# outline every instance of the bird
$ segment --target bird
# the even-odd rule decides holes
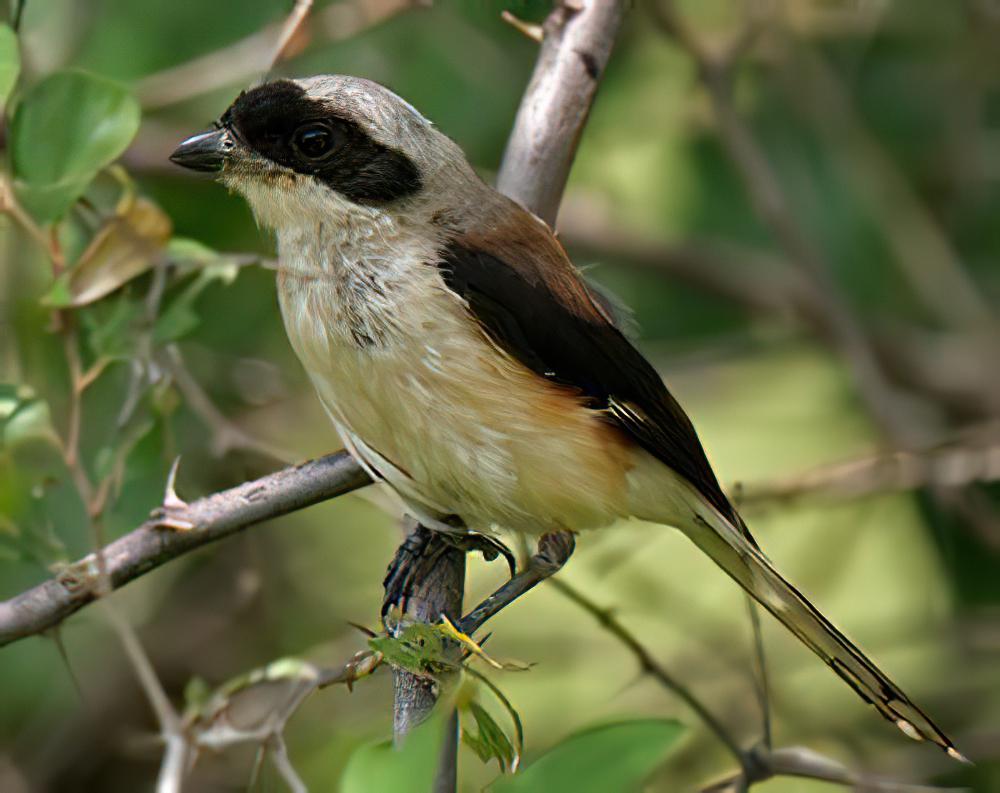
[[[957,760],[966,760],[942,730],[854,644],[776,570],[722,489],[691,421],[655,370],[620,328],[608,301],[581,276],[549,225],[481,180],[460,148],[409,103],[379,83],[352,76],[324,75],[271,80],[241,92],[210,130],[184,140],[170,157],[179,166],[209,173],[246,199],[259,225],[276,235],[278,300],[288,336],[342,442],[371,476],[394,490],[411,516],[435,530],[511,531],[535,537],[605,528],[626,517],[677,528],[865,700],[910,738],[932,742]]]

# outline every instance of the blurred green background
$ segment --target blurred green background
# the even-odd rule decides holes
[[[848,367],[814,320],[788,300],[802,276],[758,216],[719,139],[712,109],[689,57],[659,30],[640,1],[629,12],[582,142],[560,219],[561,236],[579,266],[633,309],[639,342],[691,415],[724,485],[745,487],[747,521],[776,564],[944,726],[977,765],[968,769],[900,736],[773,621],[765,621],[777,745],[805,744],[860,770],[909,781],[1000,791],[1000,515],[995,484],[936,481],[930,488],[888,488],[862,475],[859,495],[824,492],[783,499],[767,497],[768,486],[815,468],[893,448],[869,416]],[[821,253],[874,344],[921,448],[998,448],[1000,269],[1000,4],[984,0],[788,0],[774,3],[765,30],[735,70],[734,103],[767,152],[797,221]],[[189,292],[198,275],[179,266],[168,273],[161,304],[184,315],[145,349],[141,311],[155,277],[148,272],[77,313],[85,367],[107,353],[113,359],[84,394],[80,458],[95,479],[123,460],[103,523],[107,538],[134,528],[161,499],[168,466],[180,454],[179,493],[188,500],[274,469],[282,456],[297,459],[333,451],[339,444],[284,336],[269,269],[253,266],[225,269]],[[116,594],[175,702],[194,675],[216,683],[288,654],[335,665],[365,645],[348,620],[376,626],[384,571],[402,532],[368,495],[358,494],[287,516],[172,563]],[[227,46],[285,17],[292,3],[281,0],[27,0],[21,26],[22,79],[11,103],[56,68],[77,67],[125,84],[144,104],[141,128],[121,160],[137,190],[170,215],[174,234],[221,252],[273,255],[243,201],[165,160],[177,141],[204,128],[261,72],[240,72],[208,92],[198,88],[245,57],[237,52],[165,81],[162,71]],[[548,3],[440,2],[394,13],[397,2],[318,2],[314,21],[278,74],[351,73],[387,83],[458,141],[487,178],[496,170],[537,46],[499,18],[504,7],[533,22],[544,18]],[[0,790],[7,791],[132,791],[153,789],[160,749],[144,741],[156,724],[114,635],[92,609],[70,619],[58,634],[69,665],[52,637],[31,638],[0,650]],[[583,536],[563,577],[614,611],[748,745],[759,737],[749,627],[741,592],[681,536],[646,525]],[[688,791],[733,767],[721,744],[674,698],[639,673],[632,658],[587,615],[552,589],[541,587],[492,622],[491,654],[533,663],[531,671],[493,676],[524,718],[528,761],[579,728],[623,718],[674,716],[689,728],[649,783],[650,790]],[[44,431],[0,447],[0,596],[9,597],[90,549],[86,513]],[[0,216],[0,383],[29,389],[64,434],[70,410],[64,345],[41,298],[52,289],[52,270],[34,241]],[[313,791],[335,790],[352,751],[391,730],[391,684],[385,670],[354,688],[319,691],[292,719],[287,735],[291,759]],[[103,171],[60,228],[71,262],[119,195],[117,178]],[[253,752],[234,750],[199,760],[189,790],[245,790]],[[740,23],[740,2],[682,2],[698,34],[720,47]],[[463,791],[481,790],[498,772],[464,749],[459,760]],[[467,603],[503,581],[503,569],[471,559]],[[755,788],[770,793],[827,790],[822,783],[780,778]],[[268,767],[258,789],[285,789]]]

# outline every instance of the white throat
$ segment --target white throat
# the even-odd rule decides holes
[[[419,332],[419,315],[430,284],[440,279],[433,261],[437,254],[435,241],[416,232],[417,228],[385,210],[359,206],[335,197],[340,206],[327,201],[324,215],[301,216],[277,227],[281,305],[291,334],[295,325],[308,325],[319,335],[340,346],[346,345],[375,351],[403,343],[405,337]]]

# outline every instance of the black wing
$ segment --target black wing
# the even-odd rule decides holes
[[[686,478],[713,505],[742,528],[742,523],[719,486],[692,424],[652,366],[612,322],[554,240],[544,242],[543,256],[548,262],[526,261],[531,245],[507,245],[520,260],[508,262],[470,237],[454,239],[446,248],[439,263],[446,285],[466,301],[472,314],[495,343],[528,368],[547,379],[578,391],[588,406],[601,411],[645,449]]]

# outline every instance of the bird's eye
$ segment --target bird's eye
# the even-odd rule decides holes
[[[293,135],[292,144],[297,153],[306,158],[312,160],[322,159],[328,155],[336,148],[340,138],[332,128],[322,123],[310,123],[298,128]]]

